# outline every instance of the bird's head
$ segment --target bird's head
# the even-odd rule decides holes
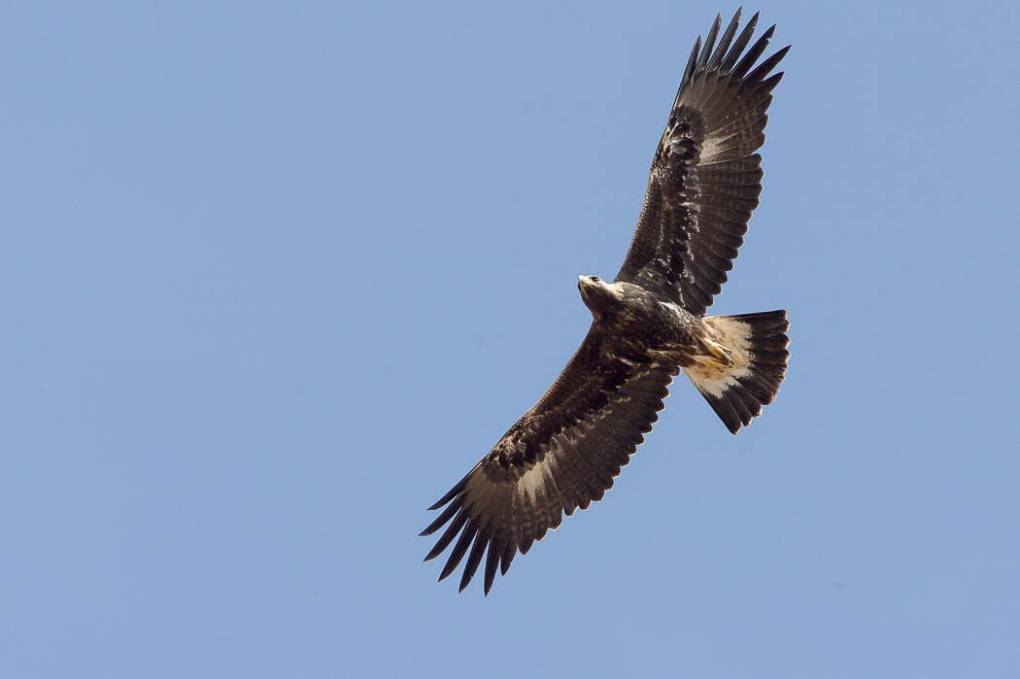
[[[619,284],[606,282],[595,276],[582,276],[578,277],[578,288],[583,301],[596,317],[601,318],[622,304],[622,292],[619,288]]]

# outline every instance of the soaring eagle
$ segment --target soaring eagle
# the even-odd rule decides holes
[[[591,276],[578,277],[579,294],[594,318],[586,337],[551,388],[431,510],[446,509],[420,534],[429,535],[447,526],[425,560],[432,559],[454,544],[439,580],[451,574],[467,554],[459,589],[465,589],[485,557],[484,590],[488,594],[498,569],[505,575],[517,552],[525,553],[566,515],[600,500],[655,422],[672,380],[682,368],[732,434],[751,422],[775,396],[784,377],[789,357],[786,313],[782,310],[732,316],[704,315],[727,277],[762,189],[761,148],[772,92],[784,73],[772,73],[790,47],[784,47],[756,65],[774,33],[773,25],[748,48],[757,22],[757,13],[738,34],[739,9],[720,36],[721,17],[717,16],[704,42],[696,39],[650,169],[648,186],[629,253],[613,283]]]

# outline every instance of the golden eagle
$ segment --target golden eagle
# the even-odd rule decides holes
[[[704,316],[736,258],[761,191],[761,158],[755,151],[762,146],[771,94],[784,73],[772,73],[789,49],[788,45],[756,64],[773,36],[774,25],[751,44],[758,14],[739,31],[739,9],[720,36],[721,18],[717,16],[705,40],[695,42],[650,169],[648,187],[630,250],[613,283],[591,276],[579,277],[579,293],[594,317],[587,335],[557,380],[535,406],[522,415],[475,467],[429,509],[445,509],[421,534],[429,535],[447,526],[425,560],[434,558],[454,543],[439,580],[449,576],[468,555],[459,586],[463,591],[485,557],[484,590],[488,594],[498,568],[505,575],[517,551],[524,553],[567,515],[600,499],[656,421],[672,379],[682,368],[731,432],[736,433],[773,400],[784,377],[789,354],[785,310],[734,316]]]

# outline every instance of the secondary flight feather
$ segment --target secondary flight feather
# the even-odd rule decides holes
[[[760,61],[774,33],[774,25],[752,42],[758,14],[741,29],[739,9],[723,31],[718,15],[706,37],[695,41],[649,171],[649,182],[630,250],[613,283],[591,276],[579,276],[579,293],[594,317],[586,337],[559,377],[537,404],[520,417],[473,469],[429,509],[442,511],[421,535],[443,531],[425,560],[435,558],[453,545],[439,579],[447,578],[465,560],[459,587],[464,590],[484,561],[484,590],[487,595],[498,571],[505,574],[517,553],[523,553],[575,511],[601,499],[657,419],[672,380],[682,369],[732,433],[749,424],[775,396],[784,377],[789,355],[785,310],[733,316],[704,315],[727,278],[761,191],[761,157],[755,152],[763,143],[769,103],[783,72],[773,72],[790,47],[786,46]]]

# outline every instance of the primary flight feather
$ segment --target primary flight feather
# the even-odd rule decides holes
[[[463,591],[484,561],[484,592],[488,594],[498,570],[505,575],[517,552],[524,553],[567,515],[600,499],[656,421],[673,378],[682,369],[732,433],[749,424],[775,396],[785,373],[789,354],[785,310],[732,316],[704,316],[736,258],[761,191],[761,157],[755,152],[762,144],[772,92],[784,74],[772,72],[790,48],[785,47],[759,62],[774,32],[774,25],[751,44],[758,14],[739,31],[739,9],[720,36],[721,18],[717,16],[705,40],[695,42],[650,169],[648,186],[629,253],[612,284],[592,275],[579,277],[578,288],[594,319],[587,335],[557,380],[536,405],[526,412],[460,482],[429,508],[442,511],[421,535],[443,531],[425,560],[432,559],[453,545],[439,579],[449,576],[467,556],[459,586]]]

